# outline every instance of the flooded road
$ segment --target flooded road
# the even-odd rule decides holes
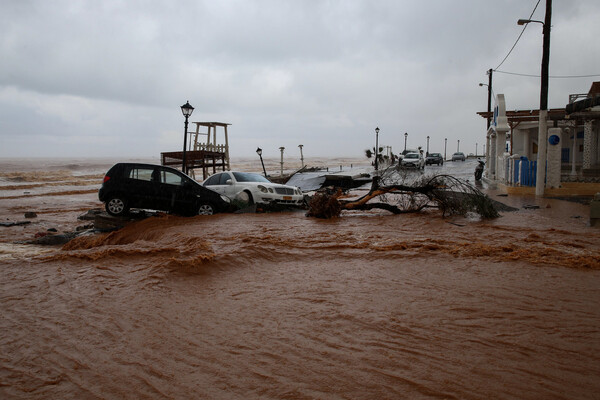
[[[1,334],[0,398],[83,398],[338,399],[409,398],[594,399],[600,391],[600,232],[586,226],[585,206],[564,201],[515,198],[502,199],[512,206],[539,201],[541,209],[506,213],[492,221],[461,218],[444,219],[434,210],[419,214],[392,216],[384,212],[348,212],[333,220],[307,219],[302,212],[184,217],[164,216],[139,221],[117,232],[77,238],[61,248],[14,244],[18,240],[53,224],[66,229],[82,210],[98,205],[94,192],[75,195],[39,195],[18,199],[0,199],[0,215],[4,221],[12,214],[34,208],[40,215],[31,225],[2,228],[0,239]]]

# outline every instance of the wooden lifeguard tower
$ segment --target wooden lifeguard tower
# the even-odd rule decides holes
[[[196,125],[195,131],[187,132],[189,136],[188,147],[186,150],[186,169],[190,175],[195,178],[195,169],[202,169],[202,180],[217,172],[217,168],[223,171],[230,170],[230,163],[227,127],[232,124],[219,122],[191,122]],[[165,152],[161,153],[162,165],[175,166],[182,166],[183,158],[183,151],[178,152]],[[224,132],[224,143],[217,143],[217,128],[222,128]],[[212,168],[212,172],[208,171]]]

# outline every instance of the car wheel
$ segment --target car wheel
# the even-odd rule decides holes
[[[253,200],[252,196],[249,192],[245,191],[243,191],[236,196],[237,200],[246,204],[251,205],[253,204]]]
[[[119,196],[111,196],[105,204],[105,208],[108,213],[113,216],[120,216],[126,214],[128,210],[127,202]]]
[[[215,212],[214,206],[212,204],[208,203],[203,203],[199,206],[198,211],[198,215],[213,215]]]

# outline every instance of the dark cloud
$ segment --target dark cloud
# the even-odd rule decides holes
[[[179,147],[182,118],[178,107],[188,99],[196,108],[192,119],[231,121],[232,155],[252,155],[255,145],[295,147],[303,141],[306,154],[360,156],[375,126],[379,124],[383,141],[398,148],[403,145],[402,133],[409,132],[416,147],[428,135],[439,144],[446,137],[466,143],[481,141],[485,122],[474,113],[486,108],[486,91],[476,84],[488,81],[485,72],[500,63],[521,31],[515,20],[528,17],[537,1],[374,1],[186,1],[179,3],[160,1],[110,1],[94,2],[10,0],[0,3],[0,134],[3,144],[0,156],[19,154],[62,155],[73,152],[115,155],[119,144],[127,143],[126,150],[146,155]],[[599,52],[589,47],[599,35],[600,4],[593,0],[579,0],[554,4],[551,59],[551,74],[568,75],[598,73]],[[508,108],[535,108],[539,100],[539,79],[495,73],[494,93],[505,93]],[[538,75],[541,58],[541,28],[532,23],[501,70]],[[550,102],[553,107],[565,106],[569,93],[587,91],[593,78],[551,81]],[[542,3],[533,18],[543,19],[544,7]],[[34,136],[39,147],[22,145]],[[84,145],[86,138],[95,143],[93,150]],[[70,138],[73,145],[55,145]]]

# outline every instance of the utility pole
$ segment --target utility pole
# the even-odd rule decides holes
[[[493,70],[489,68],[488,73],[489,77],[488,82],[488,90],[487,109],[488,115],[491,113],[491,104],[492,84],[492,76]],[[487,119],[487,126],[488,130],[489,130],[491,123],[491,118],[489,115]]]
[[[536,175],[536,196],[543,196],[545,189],[547,149],[547,126],[548,104],[548,89],[549,67],[550,39],[551,22],[552,4],[552,0],[546,0],[545,20],[543,24],[543,49],[541,71],[541,83],[540,102],[539,119],[538,142],[538,159]]]

